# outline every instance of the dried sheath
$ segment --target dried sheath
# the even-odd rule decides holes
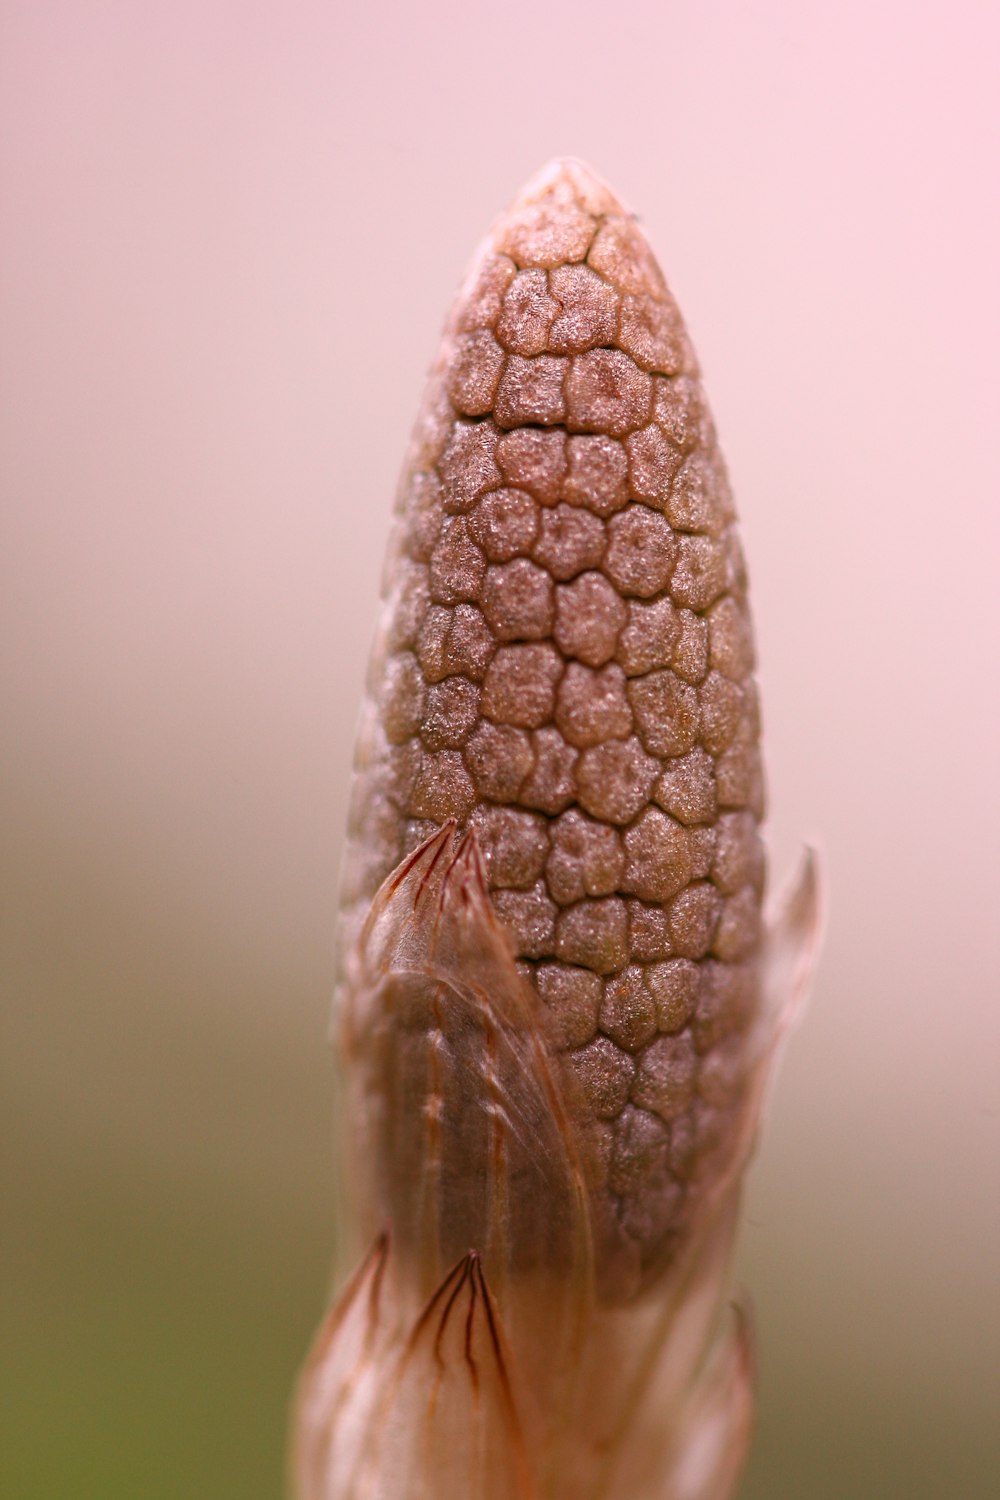
[[[386,574],[385,606],[358,746],[346,873],[341,1038],[347,1072],[355,1213],[363,1239],[389,1234],[340,1304],[303,1383],[299,1468],[305,1500],[411,1496],[705,1497],[728,1495],[739,1468],[749,1406],[745,1350],[737,1333],[706,1363],[723,1291],[740,1173],[756,1121],[766,1065],[800,979],[815,900],[809,872],[777,935],[763,938],[762,772],[746,580],[728,485],[686,330],[643,235],[609,191],[577,163],[552,165],[496,224],[455,303],[404,474]],[[465,1330],[447,1359],[451,1325]]]

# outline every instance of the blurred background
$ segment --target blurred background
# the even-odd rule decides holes
[[[753,1293],[760,1347],[760,1417],[744,1500],[993,1497],[1000,1472],[1000,1184],[998,543],[1000,13],[990,0],[792,6],[779,0],[392,6],[222,0],[138,5],[125,0],[5,0],[0,27],[2,698],[3,1317],[1,1489],[12,1500],[279,1496],[289,1387],[327,1294],[336,1234],[328,1026],[335,892],[352,736],[395,477],[445,309],[476,241],[518,185],[555,152],[581,155],[641,214],[698,346],[742,512],[756,604],[770,776],[772,868],[780,884],[804,838],[824,850],[829,887],[828,932],[812,1005],[789,1047],[752,1184],[738,1274]]]

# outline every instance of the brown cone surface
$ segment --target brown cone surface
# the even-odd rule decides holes
[[[535,988],[553,1047],[565,1059],[593,1178],[596,1234],[612,1278],[634,1288],[668,1260],[720,1150],[743,1089],[741,1041],[754,1016],[764,862],[757,829],[764,805],[745,575],[728,484],[686,329],[643,234],[611,193],[576,162],[550,166],[494,226],[454,306],[403,477],[357,757],[344,890],[345,942],[357,931],[382,880],[447,818],[475,828],[485,857],[493,903]]]

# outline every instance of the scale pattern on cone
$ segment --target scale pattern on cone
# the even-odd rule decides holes
[[[565,1059],[587,1146],[604,1280],[632,1290],[668,1261],[724,1142],[742,1091],[741,1041],[755,1014],[764,864],[758,829],[764,798],[746,580],[728,484],[686,329],[641,230],[606,188],[575,163],[556,163],[497,222],[456,301],[403,475],[385,578],[383,619],[373,658],[356,761],[344,889],[345,944],[358,929],[382,880],[446,819],[475,828],[488,871],[492,902],[536,991],[553,1048]]]

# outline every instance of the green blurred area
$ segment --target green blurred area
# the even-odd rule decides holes
[[[162,926],[130,925],[136,893],[120,889],[114,897],[80,878],[36,905],[19,906],[8,885],[2,964],[4,1005],[2,1444],[0,1490],[10,1500],[85,1500],[92,1497],[278,1496],[282,1494],[288,1406],[296,1372],[326,1301],[335,1246],[330,1052],[326,1040],[330,974],[321,939],[277,957],[268,947],[281,920],[252,934],[203,929],[161,894]]]
[[[223,1192],[152,1197],[153,1182],[94,1177],[78,1159],[33,1163],[33,1180],[17,1182],[7,1204],[22,1233],[8,1290],[14,1304],[5,1334],[3,1405],[9,1434],[5,1444],[4,1493],[12,1497],[236,1496],[279,1495],[289,1386],[318,1307],[328,1249],[304,1215],[293,1235]]]

